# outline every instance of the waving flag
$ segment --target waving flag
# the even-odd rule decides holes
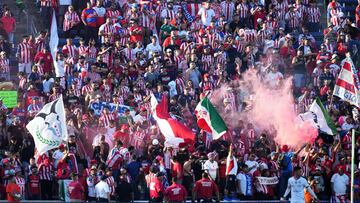
[[[316,98],[316,99],[312,104],[309,109],[309,111],[303,114],[298,115],[302,121],[308,121],[316,128],[330,135],[336,135],[337,133],[336,127],[330,116],[325,108],[319,98]]]
[[[54,66],[56,66],[56,61],[55,63],[56,57],[56,55],[58,47],[59,40],[57,28],[56,15],[55,11],[53,8],[52,17],[50,32],[50,40],[49,42],[50,52],[54,61]]]
[[[226,125],[224,121],[210,101],[206,96],[203,100],[201,100],[195,109],[195,113],[197,117],[197,123],[200,128],[210,133],[212,133],[213,139],[215,140],[219,138],[226,133],[227,129]]]
[[[33,137],[35,142],[36,148],[39,154],[42,154],[52,149],[57,148],[61,144],[62,140],[67,140],[68,135],[67,130],[63,100],[61,96],[60,98],[51,102],[46,104],[38,114],[28,123],[26,127],[30,133]]]
[[[152,93],[151,95],[151,105],[153,113],[153,116],[157,123],[161,132],[164,136],[166,138],[166,142],[170,145],[178,145],[178,144],[183,142],[190,143],[190,144],[194,142],[195,138],[195,136],[192,131],[179,121],[171,117],[168,111],[168,105],[166,96],[163,96],[161,101],[162,102],[158,103],[154,95]]]
[[[360,84],[359,78],[357,74],[357,71],[355,67],[351,58],[347,57],[342,61],[341,66],[341,70],[334,89],[333,94],[333,95],[337,96],[355,106],[360,107],[360,98],[359,94],[360,94],[359,90]]]

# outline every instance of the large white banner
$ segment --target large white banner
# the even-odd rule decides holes
[[[28,123],[26,127],[30,133],[33,137],[35,142],[36,148],[39,154],[43,154],[49,150],[56,148],[61,144],[62,140],[66,141],[68,136],[65,115],[64,106],[62,97],[54,101],[46,104],[38,114]]]

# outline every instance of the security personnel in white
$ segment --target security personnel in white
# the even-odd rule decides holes
[[[301,168],[299,167],[294,167],[294,176],[288,179],[288,185],[284,195],[281,199],[282,201],[286,200],[286,198],[291,191],[291,196],[290,203],[303,203],[305,202],[304,195],[304,188],[306,188],[309,193],[313,196],[315,200],[319,200],[318,199],[316,195],[310,187],[306,179],[302,177],[301,176]]]
[[[98,202],[109,202],[110,200],[110,189],[109,185],[105,181],[107,177],[104,174],[101,178],[100,182],[96,184],[95,189],[96,197]]]

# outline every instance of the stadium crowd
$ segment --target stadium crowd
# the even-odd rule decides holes
[[[316,0],[242,0],[184,1],[89,0],[39,0],[38,4],[40,8],[41,24],[45,29],[36,36],[28,35],[14,41],[16,20],[7,5],[2,5],[0,23],[0,63],[1,81],[15,80],[18,93],[18,106],[11,109],[6,107],[0,98],[0,147],[1,155],[0,198],[11,201],[64,199],[67,195],[73,201],[116,201],[148,200],[152,202],[182,202],[187,199],[208,201],[215,200],[277,200],[288,197],[291,188],[291,202],[308,202],[332,199],[336,202],[345,202],[350,198],[351,140],[351,129],[359,130],[359,118],[357,108],[331,95],[341,68],[341,61],[346,57],[351,57],[358,71],[360,67],[359,41],[360,37],[360,0],[354,16],[346,17],[342,7],[336,0],[329,2],[326,9],[326,24],[321,22],[322,14]],[[321,133],[313,143],[303,143],[299,149],[277,144],[273,139],[275,132],[261,131],[246,120],[236,120],[237,124],[234,128],[229,127],[228,133],[218,140],[212,140],[212,135],[198,128],[194,109],[201,99],[224,85],[229,87],[222,94],[214,96],[221,98],[222,104],[218,107],[229,113],[245,111],[250,108],[242,98],[237,81],[246,80],[243,73],[250,70],[256,71],[259,79],[271,89],[281,88],[284,79],[293,77],[293,93],[296,101],[295,110],[299,113],[304,113],[316,97],[320,98],[337,127],[337,135],[331,136]],[[41,109],[46,103],[57,100],[61,95],[64,99],[66,118],[69,137],[67,142],[43,154],[38,154],[32,137],[24,127]],[[167,146],[152,116],[150,101],[151,91],[159,101],[164,96],[169,99],[169,112],[196,134],[195,142],[190,146],[183,143],[178,146]],[[58,32],[67,41],[58,50],[54,61],[49,48],[49,41],[52,11],[56,12]],[[359,180],[360,136],[356,134],[356,170],[354,182],[355,200],[360,201]],[[323,32],[323,41],[318,44],[312,33]],[[18,67],[10,67],[9,57],[16,55]],[[16,79],[10,74],[12,68],[18,69]]]

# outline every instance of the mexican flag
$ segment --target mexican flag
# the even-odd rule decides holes
[[[319,98],[316,98],[316,99],[312,104],[310,107],[308,112],[299,115],[300,119],[305,122],[310,121],[313,126],[318,129],[330,135],[336,135],[337,131],[335,125],[327,111],[324,107],[322,103]]]
[[[226,133],[227,129],[226,125],[224,121],[210,101],[206,96],[204,99],[200,101],[195,110],[195,113],[197,117],[197,123],[200,128],[212,134],[214,140],[219,138]]]

